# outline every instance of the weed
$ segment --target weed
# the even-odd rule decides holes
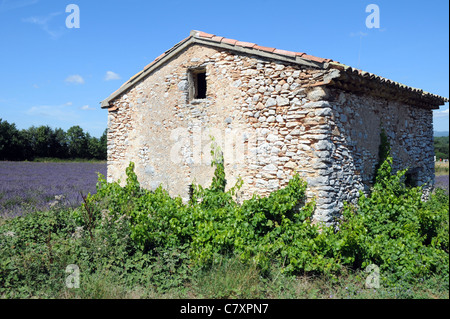
[[[25,216],[0,221],[0,296],[6,298],[156,298],[320,298],[448,298],[448,195],[438,189],[426,203],[421,200],[422,188],[405,187],[403,171],[392,173],[392,158],[388,156],[380,166],[371,195],[361,195],[356,206],[345,205],[338,232],[332,227],[312,225],[310,220],[314,210],[314,202],[305,202],[306,183],[295,175],[286,187],[264,198],[256,196],[239,204],[233,199],[242,182],[226,191],[223,161],[215,157],[216,172],[210,188],[193,185],[191,202],[183,204],[181,198],[172,198],[161,187],[152,192],[141,188],[132,163],[127,169],[127,184],[122,188],[119,183],[108,183],[100,174],[96,194],[83,197],[83,205],[72,209],[61,207],[43,211],[35,211]],[[363,271],[371,263],[380,268],[381,286],[377,289],[366,289],[364,285],[367,274]],[[80,269],[80,289],[70,289],[65,286],[66,266],[75,263]]]

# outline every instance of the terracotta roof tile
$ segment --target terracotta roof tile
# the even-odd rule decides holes
[[[322,63],[327,61],[327,59],[317,57],[306,54],[305,54],[301,56],[304,60],[305,59],[317,62]]]
[[[238,41],[233,39],[223,38],[221,42],[223,43],[232,44],[230,45],[235,45]]]
[[[423,92],[423,96],[432,96],[445,102],[448,102],[448,99],[429,93],[424,92],[421,90],[401,85],[401,84],[379,76],[353,68],[335,61],[310,55],[302,52],[296,52],[261,46],[254,43],[247,42],[230,39],[200,31],[192,30],[190,36],[181,41],[172,48],[159,56],[153,61],[146,66],[143,70],[132,77],[126,82],[107,99],[102,102],[103,107],[124,90],[127,88],[126,86],[146,71],[157,62],[166,56],[170,56],[170,53],[176,48],[192,38],[192,37],[208,39],[208,41],[213,41],[219,43],[223,43],[238,46],[257,51],[263,51],[289,57],[300,57],[303,59],[320,63],[330,63],[330,67],[337,69],[352,75],[356,75],[362,78],[368,78],[384,85],[394,85],[400,88],[414,91],[415,92]]]
[[[238,41],[234,44],[237,46],[247,47],[249,48],[253,48],[257,45],[254,43],[239,41]]]
[[[221,42],[224,37],[217,36],[213,36],[211,39],[217,42]]]
[[[191,34],[193,36],[210,39],[217,42],[225,43],[242,47],[255,49],[257,50],[264,51],[281,55],[293,57],[298,56],[302,57],[304,59],[321,63],[330,62],[334,60],[316,57],[302,52],[296,52],[267,47],[261,46],[254,43],[225,38],[211,34],[201,31],[192,31]]]
[[[216,35],[211,34],[201,31],[199,31],[198,36],[206,38],[212,38]]]
[[[206,38],[219,43],[226,43],[232,45],[248,48],[261,51],[265,51],[270,53],[274,53],[280,55],[294,57],[299,56],[305,59],[321,63],[334,61],[330,59],[325,59],[309,55],[305,53],[300,52],[296,52],[284,50],[268,47],[260,46],[254,43],[242,41],[226,38],[212,34],[201,31],[193,30],[190,36],[179,42],[182,43],[188,40],[192,37],[197,37]],[[169,50],[160,55],[156,58],[152,62],[145,66],[143,70],[130,78],[126,83],[132,82],[135,79],[154,64],[161,59],[171,51]],[[351,70],[354,72],[358,72],[360,71]]]
[[[153,61],[158,61],[160,59],[164,56],[165,56],[165,53],[164,53],[160,55]]]
[[[282,55],[292,56],[296,56],[296,52],[284,50],[279,49],[275,49],[273,53],[279,54]]]
[[[157,61],[152,61],[152,62],[145,66],[144,69],[145,71],[147,69]]]
[[[192,36],[197,37],[206,38],[219,43],[226,43],[232,45],[273,53],[280,55],[294,57],[298,56],[304,59],[321,63],[328,62],[333,62],[333,60],[321,58],[309,55],[305,53],[301,52],[296,52],[262,46],[250,42],[240,41],[219,36],[201,31],[193,30],[190,36],[181,41],[180,43],[184,42],[190,39]],[[153,61],[144,67],[144,69],[129,79],[128,82],[132,81],[141,74],[166,55],[170,49],[164,53],[160,55]],[[354,72],[361,72],[359,71],[351,70]]]
[[[128,82],[130,82],[134,80],[136,78],[145,71],[141,71],[139,72],[130,78]]]
[[[267,47],[257,45],[253,48],[255,49],[268,52],[272,53],[277,49],[273,48]]]

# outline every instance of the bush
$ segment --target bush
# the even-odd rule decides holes
[[[272,259],[284,259],[288,271],[294,271],[302,269],[314,270],[326,260],[317,260],[309,253],[320,248],[322,240],[318,227],[311,225],[310,220],[314,207],[313,203],[304,204],[306,185],[297,175],[293,177],[286,188],[273,193],[267,199],[256,196],[240,205],[233,200],[233,196],[240,186],[240,182],[226,192],[222,161],[215,161],[216,169],[212,184],[209,188],[194,185],[192,200],[187,204],[183,204],[181,198],[171,198],[167,192],[160,187],[152,192],[140,188],[132,162],[127,170],[127,184],[123,188],[117,183],[107,183],[104,177],[100,176],[97,193],[90,200],[96,203],[107,203],[112,215],[124,212],[131,217],[131,236],[143,250],[150,251],[156,248],[169,249],[185,247],[193,265],[202,267],[209,265],[225,254],[238,254],[243,261],[253,260],[262,268],[267,267]]]
[[[292,274],[307,273],[333,273],[345,267],[363,269],[372,263],[379,266],[386,280],[394,282],[403,278],[420,278],[436,272],[448,277],[448,272],[444,269],[448,262],[448,196],[439,191],[432,195],[428,202],[421,201],[422,187],[406,187],[404,180],[405,170],[392,174],[392,157],[388,156],[378,170],[375,184],[369,197],[361,194],[357,206],[344,205],[343,220],[338,224],[339,232],[333,227],[310,223],[314,209],[314,202],[305,202],[306,183],[297,175],[293,177],[285,188],[274,192],[267,197],[254,196],[240,205],[232,198],[241,185],[241,181],[225,192],[226,181],[221,158],[213,162],[216,168],[212,184],[208,189],[194,184],[191,201],[184,205],[180,198],[172,198],[161,187],[152,192],[140,188],[132,162],[127,170],[127,185],[122,188],[116,183],[107,183],[101,177],[97,194],[92,200],[99,201],[107,197],[112,213],[126,212],[131,218],[131,236],[144,250],[165,249],[180,249],[187,254],[190,265],[204,267],[218,262],[223,255],[238,255],[242,262],[253,262],[264,272],[274,263],[282,266],[284,272]]]
[[[256,195],[240,204],[233,199],[243,182],[241,180],[227,191],[223,162],[219,155],[212,163],[217,167],[210,188],[193,185],[191,201],[185,203],[178,197],[172,198],[161,186],[152,192],[141,188],[131,162],[126,171],[128,183],[122,188],[120,182],[108,183],[101,174],[97,184],[97,193],[86,197],[83,206],[72,210],[56,209],[45,212],[37,212],[5,221],[0,226],[0,294],[4,297],[57,297],[63,295],[71,295],[80,297],[103,296],[112,297],[107,292],[111,287],[122,297],[133,287],[148,287],[160,293],[184,287],[187,282],[195,283],[198,278],[212,278],[221,272],[227,275],[220,284],[225,288],[222,294],[213,287],[205,285],[207,295],[222,297],[239,296],[260,296],[257,286],[264,282],[275,282],[279,275],[325,275],[330,278],[349,269],[359,272],[371,264],[379,266],[383,283],[400,287],[429,278],[432,282],[444,282],[443,286],[448,292],[449,198],[443,191],[437,189],[426,203],[421,200],[422,187],[405,187],[404,176],[406,170],[392,173],[392,159],[389,155],[380,166],[374,187],[369,195],[361,195],[356,206],[345,204],[342,219],[333,228],[311,222],[315,201],[307,202],[305,195],[307,184],[296,174],[285,187],[263,198]],[[66,275],[65,270],[68,264],[79,265],[84,294],[68,292],[64,285]],[[251,289],[244,288],[233,279],[237,277],[247,279]],[[275,274],[274,269],[278,271],[274,279],[268,278]],[[113,286],[116,281],[121,287]]]
[[[404,179],[405,170],[392,174],[392,158],[388,157],[379,169],[375,186],[369,196],[360,195],[357,207],[345,206],[343,212],[344,220],[336,237],[343,241],[344,253],[347,257],[346,263],[350,263],[355,268],[364,268],[370,264],[378,265],[388,281],[392,283],[407,278],[411,280],[422,278],[436,272],[448,279],[448,224],[449,220],[448,197],[439,190],[426,202],[421,200],[423,192],[421,187],[410,188],[405,186]]]
[[[73,210],[57,209],[42,212],[38,211],[30,213],[24,216],[6,220],[0,227],[0,296],[8,298],[14,297],[18,298],[41,297],[54,298],[67,289],[65,285],[65,279],[69,274],[65,272],[67,265],[76,264],[80,270],[82,285],[87,284],[86,278],[90,278],[96,273],[116,273],[119,278],[137,268],[134,264],[143,264],[147,260],[137,253],[138,248],[131,239],[128,219],[125,215],[114,220],[106,210],[95,215],[90,223],[87,219],[87,214],[83,214],[84,207]],[[144,264],[144,268],[149,264]]]

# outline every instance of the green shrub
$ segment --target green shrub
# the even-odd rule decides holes
[[[107,183],[104,177],[99,175],[96,194],[88,195],[80,208],[69,210],[56,209],[45,212],[34,212],[25,216],[3,221],[0,225],[0,297],[101,297],[125,296],[135,287],[147,287],[152,292],[162,293],[183,287],[191,280],[208,296],[227,297],[259,297],[261,292],[257,287],[265,282],[290,282],[290,275],[325,275],[329,279],[349,268],[360,272],[373,263],[380,268],[383,283],[401,288],[430,279],[438,290],[448,290],[449,198],[442,190],[436,190],[427,202],[421,201],[422,187],[405,187],[404,176],[406,170],[392,173],[392,159],[389,155],[380,166],[373,189],[369,195],[361,194],[356,206],[344,205],[342,220],[333,228],[311,222],[315,206],[314,201],[307,202],[305,195],[307,184],[297,175],[293,176],[286,187],[272,193],[267,197],[255,196],[239,205],[234,198],[243,181],[227,190],[223,159],[219,156],[214,156],[213,164],[216,168],[211,187],[205,188],[193,184],[191,201],[185,203],[178,197],[173,198],[161,187],[151,191],[141,188],[131,162],[126,171],[127,183],[123,188],[119,182]],[[81,285],[85,292],[68,291],[64,284],[66,276],[65,269],[68,264],[78,264],[82,276]],[[200,278],[213,278],[221,274],[225,276],[221,282],[222,292],[213,287],[199,284]],[[236,279],[248,280],[249,288],[240,286]],[[115,282],[125,286],[119,289]],[[111,296],[109,289],[116,291]]]
[[[135,253],[139,249],[130,238],[130,230],[128,218],[124,216],[114,219],[106,210],[98,213],[94,223],[89,224],[82,218],[84,207],[73,210],[64,210],[58,209],[42,212],[38,211],[30,213],[24,216],[6,220],[0,227],[0,295],[9,298],[50,297],[58,297],[60,292],[66,290],[65,279],[68,275],[65,271],[67,266],[73,264],[79,266],[81,278],[87,278],[99,271],[104,271],[122,276],[133,269],[126,268],[131,264],[139,262],[140,256]],[[86,281],[81,280],[81,288],[85,288]]]
[[[390,282],[395,282],[407,278],[412,280],[426,276],[437,271],[448,278],[448,269],[444,270],[443,264],[448,268],[448,197],[441,192],[432,195],[428,202],[421,201],[423,187],[406,187],[404,181],[405,169],[392,175],[392,157],[389,156],[379,169],[375,186],[369,196],[360,195],[357,207],[345,206],[343,212],[344,220],[340,226],[340,231],[336,234],[337,240],[342,240],[347,258],[343,261],[357,268],[364,268],[370,264],[378,265],[381,271]]]
[[[216,168],[212,184],[209,188],[203,188],[199,185],[194,185],[191,202],[183,204],[180,198],[171,198],[167,192],[160,187],[152,192],[140,188],[131,163],[127,171],[127,185],[122,188],[116,183],[108,183],[100,176],[97,193],[90,200],[100,202],[107,198],[108,206],[113,214],[125,213],[131,217],[131,237],[145,250],[151,250],[157,247],[165,249],[185,247],[194,266],[207,266],[215,262],[221,255],[236,254],[244,261],[251,260],[263,269],[267,268],[274,258],[285,265],[285,270],[289,272],[308,271],[319,271],[337,269],[338,264],[332,256],[323,256],[320,250],[328,250],[326,236],[320,233],[318,226],[312,225],[310,221],[314,208],[314,202],[305,203],[305,192],[307,185],[296,175],[291,179],[286,187],[275,192],[264,198],[257,196],[245,201],[240,205],[234,201],[233,196],[240,186],[241,181],[226,192],[223,162],[220,158],[212,163]]]
[[[343,266],[362,270],[370,264],[378,265],[392,283],[405,277],[419,278],[437,271],[448,277],[442,265],[448,265],[448,196],[440,192],[433,195],[428,202],[422,202],[422,187],[406,187],[404,181],[405,170],[392,173],[392,157],[387,155],[385,161],[380,165],[374,186],[369,196],[361,195],[356,206],[344,205],[343,220],[338,224],[339,232],[332,227],[311,223],[315,202],[305,202],[306,183],[295,174],[286,187],[272,193],[267,197],[254,196],[240,205],[233,199],[242,184],[241,180],[227,191],[223,162],[219,156],[212,163],[217,167],[210,188],[193,185],[191,200],[185,205],[179,197],[173,198],[161,187],[152,192],[141,188],[134,173],[132,162],[127,170],[127,185],[122,188],[116,183],[108,183],[100,177],[97,195],[91,197],[94,202],[106,201],[112,213],[118,215],[124,212],[130,217],[131,238],[145,251],[176,249],[190,257],[184,260],[194,266],[206,267],[215,263],[224,255],[238,255],[243,262],[253,262],[264,272],[274,262],[282,266],[283,271],[290,274],[309,273],[332,273],[340,270]]]

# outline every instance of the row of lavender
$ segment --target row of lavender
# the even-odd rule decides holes
[[[50,208],[55,205],[62,205],[72,207],[80,205],[82,201],[81,194],[95,193],[98,177],[97,172],[106,176],[107,165],[103,163],[45,163],[23,162],[0,162],[0,217],[9,217],[21,215],[25,213],[37,210],[45,210]],[[448,193],[449,189],[449,175],[436,176],[436,187],[444,188]]]
[[[446,190],[447,193],[449,193],[449,175],[441,175],[435,177],[435,187],[441,188],[445,190]]]
[[[107,166],[106,163],[46,163],[24,162],[0,162],[0,217],[9,217],[21,215],[36,210],[46,210],[56,205],[62,205],[72,207],[80,205],[82,201],[81,194],[95,193],[99,173],[106,175]]]

